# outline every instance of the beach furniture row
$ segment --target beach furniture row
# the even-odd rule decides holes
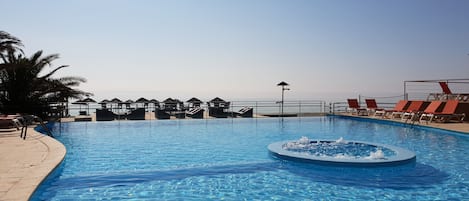
[[[449,122],[463,122],[465,118],[467,111],[469,111],[469,103],[462,103],[458,100],[434,100],[430,101],[416,100],[399,100],[392,109],[379,108],[376,103],[375,99],[366,99],[366,108],[360,106],[357,99],[348,99],[348,110],[352,115],[367,116],[376,116],[389,119],[400,119],[406,122],[410,121],[411,122],[429,123],[433,121],[446,123]]]
[[[187,106],[183,104],[183,102],[176,99],[167,98],[161,105],[158,101],[152,101],[144,102],[143,106],[137,108],[133,108],[128,104],[114,100],[100,102],[102,108],[96,110],[96,121],[127,120],[144,120],[146,111],[149,110],[148,104],[153,104],[154,106],[152,111],[156,119],[169,119],[172,117],[180,119],[188,117],[191,118],[205,118],[205,109],[202,108],[202,103],[199,99],[193,98],[187,101],[188,102]],[[208,116],[216,118],[239,117],[253,117],[253,107],[242,107],[238,112],[230,111],[230,103],[218,97],[217,97],[208,102],[207,101]],[[125,101],[128,103],[131,101]],[[126,110],[123,113],[122,110]]]

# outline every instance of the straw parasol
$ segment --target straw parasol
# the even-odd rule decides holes
[[[117,98],[113,98],[110,102],[111,103],[117,103],[118,104],[123,102],[121,100]]]
[[[226,101],[218,97],[217,97],[213,99],[208,102],[210,105],[210,103],[213,104],[214,107],[219,107],[220,104],[225,104],[226,102]]]
[[[145,108],[147,107],[150,102],[148,99],[142,97],[138,99],[134,102],[137,103],[142,103]]]
[[[199,99],[194,97],[190,99],[185,102],[194,103],[201,103],[203,102]]]
[[[139,103],[147,103],[151,102],[147,99],[142,97],[138,99],[134,102]]]
[[[127,109],[131,108],[130,107],[130,105],[134,103],[134,101],[130,99],[127,100],[122,103],[126,106]]]
[[[106,105],[110,103],[112,103],[107,99],[105,99],[103,100],[97,104],[99,104],[103,107],[101,108],[106,108]]]
[[[105,99],[100,102],[97,104],[107,104],[111,102],[107,99]]]
[[[159,108],[159,101],[155,99],[151,99],[150,101],[149,99],[149,103],[153,103],[155,108]]]
[[[186,101],[187,102],[193,105],[191,106],[193,107],[200,107],[201,103],[204,103],[199,99],[194,97]]]
[[[165,110],[168,110],[173,111],[177,109],[177,105],[180,101],[176,99],[168,98],[163,101],[163,102]]]
[[[92,103],[96,103],[96,101],[91,98],[87,97],[89,98],[87,98],[73,102],[72,104],[74,104],[79,105],[79,109],[81,112],[81,105],[86,105],[87,107],[87,112],[89,115],[89,104]]]
[[[210,102],[216,103],[217,102],[226,102],[226,101],[218,97],[215,98],[209,101]]]
[[[111,110],[112,108],[112,104],[116,104],[117,105],[117,109],[121,109],[122,101],[121,100],[117,98],[113,98],[109,103],[111,104]]]

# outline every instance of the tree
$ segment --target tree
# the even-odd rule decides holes
[[[20,47],[24,46],[23,45],[21,41],[17,38],[4,31],[0,31],[0,54],[4,54],[8,52],[9,51],[22,51]]]
[[[24,113],[38,115],[44,119],[51,110],[50,105],[53,102],[64,102],[71,98],[80,98],[84,95],[91,95],[89,93],[73,88],[86,81],[85,78],[72,76],[67,77],[55,78],[52,76],[61,69],[69,66],[65,65],[56,67],[51,71],[47,73],[43,72],[46,66],[51,66],[53,61],[59,58],[58,54],[42,56],[43,52],[39,51],[34,54],[30,57],[25,57],[22,51],[18,51],[17,45],[21,45],[20,41],[13,37],[13,39],[4,39],[0,40],[4,46],[4,53],[0,54],[2,63],[0,63],[0,88],[2,91],[0,98],[0,112],[5,113]],[[19,43],[12,43],[15,41]]]

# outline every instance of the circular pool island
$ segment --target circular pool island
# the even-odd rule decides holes
[[[382,166],[394,166],[412,163],[416,162],[416,156],[414,152],[406,149],[394,146],[376,143],[360,141],[346,141],[341,138],[337,140],[314,140],[303,137],[296,141],[288,141],[276,142],[267,146],[272,155],[278,158],[294,161],[313,163],[318,164],[344,166],[365,166],[369,167]]]

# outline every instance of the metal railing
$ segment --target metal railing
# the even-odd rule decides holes
[[[329,104],[329,112],[327,113],[334,114],[338,114],[346,112],[350,112],[348,110],[348,103],[346,102],[332,102],[330,103]],[[378,105],[379,108],[386,109],[393,109],[396,104],[397,103],[379,102]],[[359,104],[364,108],[366,108],[366,103],[360,102]]]
[[[327,102],[320,100],[298,100],[296,101],[284,101],[283,106],[284,107],[283,116],[295,117],[314,116],[318,116],[328,114],[337,114],[345,112],[348,112],[348,102]],[[229,108],[224,111],[230,113],[229,117],[234,117],[237,112],[246,107],[249,107],[253,109],[253,118],[264,117],[277,117],[281,116],[281,101],[230,101]],[[124,105],[111,104],[107,105],[107,109],[113,112],[120,117],[125,117],[131,110],[144,107],[147,113],[149,112],[153,112],[157,109],[163,108],[163,104],[156,106],[152,103],[148,104],[135,103],[126,108]],[[63,109],[67,110],[68,117],[85,116],[95,115],[96,109],[102,109],[102,105],[95,103],[87,105],[81,105],[65,104]],[[393,99],[378,101],[378,107],[385,109],[393,109],[396,103]],[[369,98],[370,97],[360,98],[359,104],[364,108],[366,108],[365,98]],[[202,104],[201,108],[208,112],[209,108],[207,104]],[[188,110],[188,105],[184,104],[184,109]],[[152,114],[150,119],[156,119],[156,117]],[[397,100],[401,97],[391,97]]]
[[[323,115],[329,111],[328,106],[325,101],[317,100],[300,100],[296,101],[284,101],[283,105],[284,109],[284,115],[301,117],[306,116]],[[249,107],[253,109],[253,117],[274,116],[280,116],[281,102],[277,101],[230,101],[230,107],[225,111],[231,113],[235,113],[246,107]],[[67,104],[64,108],[70,116],[91,115],[97,111],[95,110],[103,108],[99,104],[79,105]],[[147,112],[154,112],[158,108],[163,108],[161,107],[157,107],[150,103],[145,106],[141,103],[131,104],[131,107],[120,106],[116,104],[110,104],[106,107],[108,109],[116,114],[120,114],[122,115],[130,113],[131,110],[144,107]],[[202,103],[201,108],[207,111],[209,110],[208,106]],[[184,105],[184,109],[188,109],[188,105]]]
[[[24,141],[26,139],[28,127],[29,125],[33,125],[33,123],[34,121],[39,122],[39,126],[41,126],[42,131],[46,132],[44,133],[51,137],[54,137],[51,130],[45,125],[43,120],[39,117],[31,115],[24,115],[26,116],[22,116],[23,120],[23,121],[20,134],[20,139],[21,137]]]

